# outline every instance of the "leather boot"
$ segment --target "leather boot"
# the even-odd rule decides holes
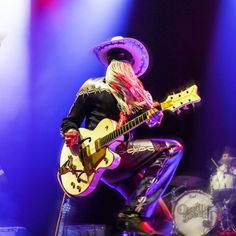
[[[157,236],[161,236],[162,234],[154,229],[147,220],[138,213],[133,210],[129,208],[126,208],[119,213],[117,219],[117,227],[121,230],[126,230],[130,232],[140,233],[142,235]]]

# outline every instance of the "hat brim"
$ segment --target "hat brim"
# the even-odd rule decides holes
[[[143,44],[139,41],[135,39],[131,38],[122,38],[124,39],[113,40],[105,42],[95,47],[93,50],[96,55],[101,62],[107,67],[108,65],[107,53],[112,49],[117,48],[121,48],[127,50],[132,56],[134,60],[134,62],[132,66],[135,74],[139,76],[143,75],[147,69],[149,64],[149,55],[147,50]]]

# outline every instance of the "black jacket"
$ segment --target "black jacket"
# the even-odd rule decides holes
[[[64,134],[68,130],[72,128],[76,129],[80,128],[81,125],[85,117],[85,128],[90,129],[90,130],[94,129],[97,125],[102,119],[107,118],[117,121],[119,120],[119,115],[120,111],[117,105],[117,101],[107,88],[104,78],[98,78],[96,79],[91,79],[85,82],[79,91],[76,99],[70,110],[68,115],[63,120],[61,126],[61,133]]]

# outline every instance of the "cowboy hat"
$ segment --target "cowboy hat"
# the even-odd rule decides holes
[[[149,57],[148,52],[144,45],[139,41],[133,38],[128,38],[119,36],[115,36],[117,37],[114,37],[109,41],[104,42],[97,46],[93,49],[94,52],[98,58],[105,66],[109,66],[108,54],[111,50],[120,49],[122,49],[128,52],[132,57],[134,61],[133,62],[132,67],[136,75],[139,76],[143,75],[146,70],[147,70],[149,63]]]

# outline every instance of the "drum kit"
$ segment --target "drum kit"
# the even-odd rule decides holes
[[[232,157],[227,154],[223,154],[221,158],[218,162],[218,164],[212,159],[213,162],[216,167],[214,173],[211,175],[207,190],[203,191],[201,188],[207,181],[195,176],[175,176],[170,184],[175,187],[162,198],[170,196],[170,199],[172,210],[173,221],[171,235],[201,236],[204,235],[215,235],[219,236],[227,235],[236,236],[236,228],[233,223],[236,217],[236,212],[234,212],[236,207],[236,157]],[[186,190],[178,196],[175,194],[181,190]]]

